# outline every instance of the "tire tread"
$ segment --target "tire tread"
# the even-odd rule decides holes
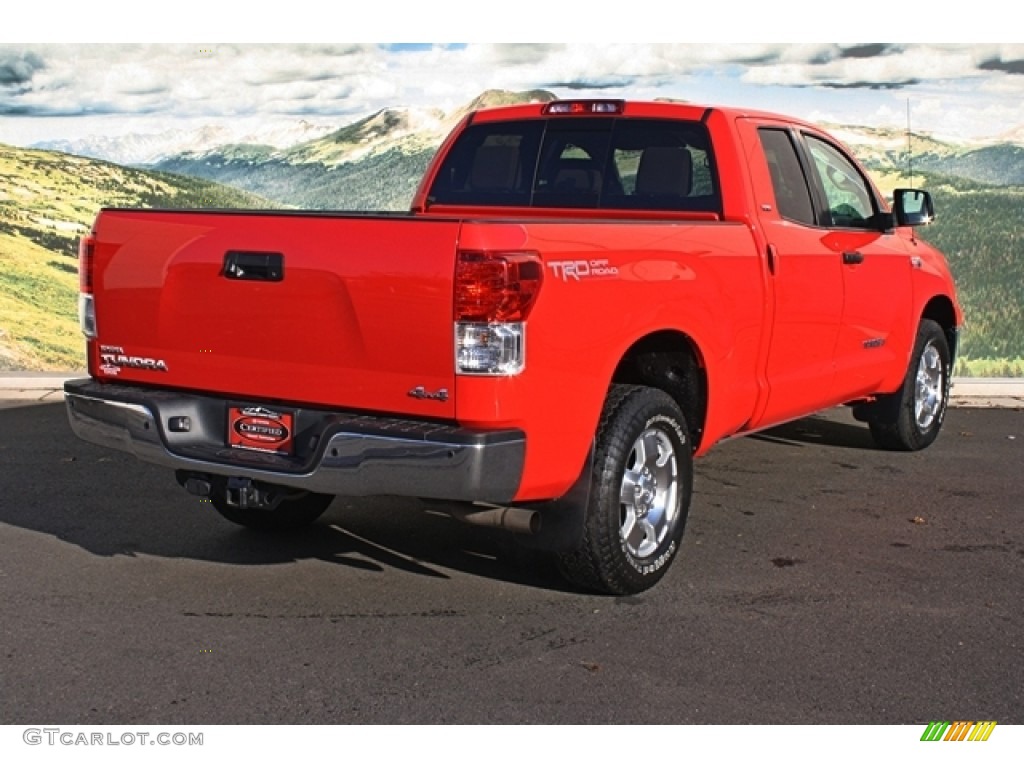
[[[656,407],[666,410],[686,430],[683,414],[672,398],[661,390],[635,385],[615,384],[609,389],[596,432],[595,473],[582,541],[576,550],[559,554],[559,567],[564,577],[574,585],[589,591],[622,595],[643,591],[659,581],[668,564],[653,575],[641,575],[631,569],[622,557],[618,528],[602,523],[600,501],[594,497],[604,488],[617,496],[620,480],[615,466],[609,466],[609,456],[628,456],[634,437],[621,430],[622,422],[647,409]],[[685,462],[679,528],[672,537],[676,542],[676,550],[685,525],[692,475],[692,462],[689,445],[684,443],[678,461]]]
[[[876,418],[869,421],[869,428],[875,444],[886,450],[897,451],[916,451],[928,447],[937,437],[943,422],[948,401],[950,371],[949,367],[950,357],[948,342],[942,328],[933,320],[926,318],[921,321],[915,340],[914,350],[902,385],[899,391],[888,396],[894,406],[890,411],[895,415],[890,418]],[[942,408],[931,428],[923,433],[917,426],[914,414],[914,401],[917,371],[921,356],[929,342],[934,342],[937,346],[945,368],[943,375],[943,399]]]

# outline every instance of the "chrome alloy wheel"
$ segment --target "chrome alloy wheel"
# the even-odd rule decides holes
[[[917,372],[914,405],[915,420],[918,428],[923,431],[929,429],[935,420],[939,416],[943,405],[944,387],[944,373],[941,355],[934,344],[929,343],[921,355]]]
[[[646,558],[658,549],[678,512],[679,472],[677,459],[671,438],[663,430],[651,428],[641,434],[632,447],[620,487],[620,534],[628,553],[638,559]]]

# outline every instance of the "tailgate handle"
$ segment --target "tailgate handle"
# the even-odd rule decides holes
[[[282,281],[284,274],[284,254],[272,252],[228,251],[225,255],[223,269],[221,274],[228,279],[241,280],[255,280],[275,282]]]

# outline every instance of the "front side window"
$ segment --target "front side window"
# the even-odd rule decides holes
[[[834,146],[814,136],[806,136],[806,141],[825,195],[832,226],[839,228],[871,228],[877,211],[869,185],[853,164]]]

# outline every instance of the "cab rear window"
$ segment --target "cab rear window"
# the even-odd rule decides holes
[[[466,128],[446,157],[429,192],[428,204],[643,210],[721,212],[721,201],[709,135],[704,124],[692,121],[589,117],[477,124]]]

